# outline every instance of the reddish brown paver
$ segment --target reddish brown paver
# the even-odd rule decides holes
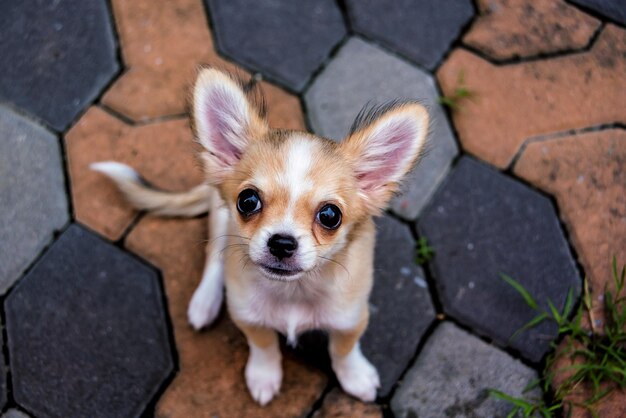
[[[271,127],[276,128],[300,130],[306,130],[301,104],[297,97],[286,92],[280,88],[266,82],[261,82],[261,89],[267,103],[268,111],[268,120]]]
[[[473,92],[474,97],[461,103],[462,109],[453,112],[453,119],[463,146],[467,151],[501,168],[507,167],[523,142],[530,137],[602,124],[626,121],[626,76],[626,31],[614,25],[607,25],[602,32],[590,51],[550,59],[503,66],[496,66],[463,49],[456,49],[436,74],[446,96],[452,95],[458,84],[459,74],[463,74],[466,87]]]
[[[248,352],[244,337],[224,314],[218,319],[217,325],[208,330],[199,333],[192,330],[186,319],[187,305],[200,278],[204,261],[204,250],[206,238],[206,218],[186,220],[160,219],[149,216],[142,219],[126,240],[127,247],[160,268],[162,272],[179,356],[180,370],[158,403],[156,413],[158,418],[191,417],[283,417],[304,416],[321,394],[326,384],[326,375],[286,356],[284,363],[284,378],[280,395],[267,406],[263,408],[255,404],[249,395],[244,381],[243,372]]]
[[[600,26],[600,21],[584,13],[561,0],[478,0],[479,14],[470,30],[463,38],[464,43],[477,49],[494,59],[503,60],[518,57],[529,57],[537,55],[584,48],[589,42],[595,31]]]
[[[122,54],[127,69],[102,98],[103,103],[134,120],[150,119],[162,116],[180,114],[185,111],[188,87],[193,81],[199,64],[206,64],[230,71],[235,71],[243,75],[243,71],[219,57],[215,51],[202,0],[112,0],[113,10],[120,39]]]
[[[569,418],[622,417],[626,416],[626,389],[619,390],[613,386],[612,391],[605,381],[601,386],[601,390],[610,390],[611,392],[599,401],[592,404],[594,415],[590,410],[580,406],[583,402],[592,398],[593,392],[591,385],[579,385],[572,390],[565,398],[563,416]],[[577,356],[574,360],[568,355],[563,355],[556,359],[555,365],[552,370],[556,373],[553,382],[553,389],[563,384],[564,380],[569,377],[574,373],[573,366],[582,362],[582,356]],[[556,350],[561,351],[566,348],[568,343],[565,339]],[[574,349],[578,350],[582,348],[579,344],[574,344]]]
[[[320,409],[312,416],[315,418],[341,418],[348,417],[371,418],[382,418],[383,416],[380,406],[373,404],[366,404],[351,397],[344,393],[340,389],[336,388],[327,394]]]
[[[126,203],[110,181],[101,174],[89,169],[89,164],[94,162],[112,160],[129,164],[140,172],[143,177],[156,186],[168,190],[184,190],[202,182],[202,175],[193,153],[194,146],[187,118],[179,118],[154,124],[139,126],[130,126],[99,108],[91,107],[65,137],[73,203],[77,220],[111,240],[117,240],[136,215],[135,211]]]
[[[514,167],[514,173],[555,196],[563,218],[571,234],[573,244],[578,253],[590,283],[596,309],[596,317],[600,317],[602,304],[598,298],[603,293],[605,284],[612,285],[612,278],[610,268],[612,256],[616,256],[620,266],[626,262],[626,129],[608,129],[600,131],[535,142],[528,144]]]

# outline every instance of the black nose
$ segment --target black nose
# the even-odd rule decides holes
[[[279,259],[288,258],[292,256],[297,250],[298,244],[295,238],[291,236],[280,235],[276,234],[269,239],[267,244],[269,248],[271,254]]]

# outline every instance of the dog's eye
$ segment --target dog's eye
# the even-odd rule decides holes
[[[262,207],[262,203],[258,194],[255,190],[251,189],[245,189],[239,194],[237,202],[237,208],[240,214],[247,216],[255,213],[260,211]]]
[[[326,204],[321,208],[317,214],[317,220],[324,228],[332,230],[336,229],[340,226],[342,219],[342,215],[340,209],[336,205],[332,204]]]

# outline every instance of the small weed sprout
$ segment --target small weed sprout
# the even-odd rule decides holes
[[[454,91],[452,95],[446,96],[439,96],[438,102],[454,111],[461,109],[460,103],[462,100],[471,98],[475,96],[475,93],[472,91],[465,85],[464,72],[460,71],[457,78],[457,84]]]
[[[415,260],[416,264],[420,265],[420,266],[425,264],[432,259],[435,253],[433,249],[429,245],[426,237],[420,237],[417,243],[416,248]]]
[[[548,300],[548,310],[542,309],[537,302],[522,285],[507,275],[501,275],[502,279],[512,286],[522,297],[528,306],[538,313],[535,317],[514,334],[511,338],[516,338],[519,334],[547,320],[557,323],[559,335],[564,337],[564,347],[548,356],[541,378],[526,388],[525,392],[540,385],[545,392],[553,391],[553,401],[549,406],[542,400],[533,401],[514,397],[495,389],[489,390],[492,396],[510,403],[514,407],[507,417],[523,416],[529,417],[538,415],[547,418],[552,418],[566,406],[570,411],[573,406],[584,408],[594,417],[598,417],[593,405],[614,390],[626,388],[626,293],[625,288],[626,264],[618,272],[617,261],[614,256],[612,263],[612,273],[615,292],[605,288],[603,300],[605,319],[603,328],[598,330],[593,313],[593,304],[586,279],[582,301],[572,319],[569,319],[574,304],[572,289],[568,292],[564,308],[561,312]],[[582,401],[572,400],[571,395],[582,395],[585,388],[590,390],[590,396]],[[556,368],[557,360],[565,357],[572,364],[566,367]],[[591,330],[586,329],[582,323],[585,312],[591,325]],[[565,377],[555,385],[556,376]],[[554,341],[551,348],[556,349]]]

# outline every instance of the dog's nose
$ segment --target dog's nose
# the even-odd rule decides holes
[[[275,234],[269,239],[267,244],[269,248],[271,254],[279,259],[288,258],[292,256],[297,250],[298,244],[295,238],[291,236],[281,235]]]

